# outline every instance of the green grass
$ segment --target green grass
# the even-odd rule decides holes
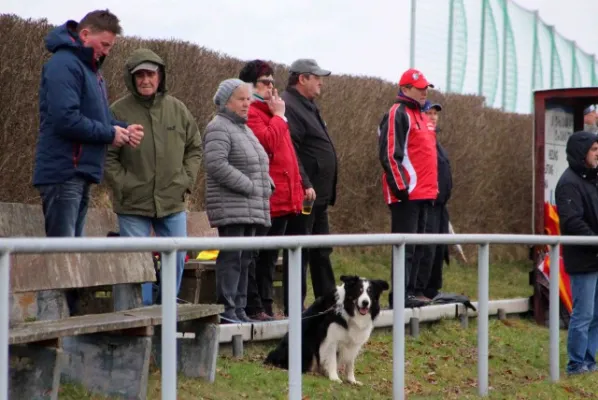
[[[563,376],[561,382],[555,385],[548,383],[548,330],[524,319],[512,318],[505,321],[492,320],[490,324],[490,399],[555,399],[598,398],[598,374],[571,378]],[[446,320],[435,324],[423,330],[418,338],[406,337],[406,387],[410,399],[477,399],[477,331],[474,319],[465,330],[455,321]],[[276,343],[259,343],[245,345],[245,357],[241,360],[233,359],[229,347],[221,346],[216,382],[212,384],[180,376],[178,384],[178,400],[205,399],[286,399],[288,395],[288,371],[269,368],[262,364],[265,355]],[[302,387],[304,399],[392,399],[392,336],[389,330],[378,330],[364,348],[356,363],[356,377],[364,383],[364,387],[355,387],[345,384],[335,384],[320,376],[304,375]],[[529,263],[493,264],[490,271],[490,294],[492,299],[521,297],[529,297],[532,288],[528,285]],[[366,254],[343,252],[334,254],[335,270],[338,276],[342,273],[389,279],[389,254],[378,253]],[[445,268],[443,290],[466,294],[475,300],[477,293],[477,267],[454,264]],[[104,397],[88,395],[83,389],[71,386],[64,386],[59,397],[63,399],[81,399],[96,400]],[[153,367],[150,379],[148,399],[160,399],[160,372]],[[566,364],[565,348],[566,331],[561,333],[561,368]]]
[[[558,384],[548,383],[548,330],[525,320],[513,318],[504,321],[490,320],[489,365],[490,399],[561,399],[598,398],[598,373],[571,378],[563,376]],[[422,331],[418,339],[406,337],[406,387],[409,399],[477,399],[477,333],[475,321],[465,330],[456,321],[442,321]],[[241,360],[233,359],[228,348],[222,349],[218,364],[216,382],[212,384],[179,376],[178,400],[205,399],[286,399],[288,395],[288,380],[287,371],[265,367],[261,362],[274,343],[264,344],[248,344],[245,348],[245,357]],[[386,329],[375,332],[364,348],[356,363],[356,376],[365,386],[360,387],[330,382],[326,378],[309,374],[303,376],[302,387],[304,399],[392,399],[392,336]],[[82,399],[97,400],[103,397],[89,395],[83,390],[68,386],[60,395],[61,399]],[[160,399],[160,374],[154,368],[150,380],[148,399]],[[566,362],[565,349],[566,334],[561,332],[561,367]]]
[[[532,288],[528,283],[528,275],[531,263],[526,262],[513,263],[495,263],[490,266],[490,299],[497,299],[527,297],[532,294]],[[334,267],[337,279],[342,274],[354,274],[370,278],[385,279],[390,283],[390,252],[380,251],[369,253],[361,253],[345,250],[339,254],[333,253]],[[442,291],[467,295],[473,300],[477,299],[477,290],[478,272],[477,265],[464,265],[452,260],[450,265],[444,267]],[[313,294],[311,290],[311,282],[308,282],[308,292],[306,305],[313,301]],[[386,291],[381,299],[383,306],[387,305],[388,296]]]

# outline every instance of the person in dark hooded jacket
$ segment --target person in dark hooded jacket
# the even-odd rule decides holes
[[[577,374],[592,371],[598,371],[595,358],[598,350],[598,246],[563,245],[562,250],[566,272],[570,275],[573,308],[568,329],[567,351],[568,355],[567,374]],[[561,233],[563,235],[597,236],[598,232],[598,136],[590,132],[580,131],[572,134],[567,141],[566,150],[569,167],[562,174],[556,186],[555,193],[556,204]]]
[[[436,200],[428,210],[425,233],[436,234],[440,233],[445,234],[449,234],[449,216],[447,204],[451,196],[452,188],[452,173],[450,163],[447,152],[437,139],[436,145],[437,151],[438,185],[438,194]],[[424,257],[431,257],[433,261],[424,260],[423,265],[429,265],[431,268],[421,268],[417,271],[419,275],[409,278],[416,282],[415,286],[420,289],[427,298],[433,299],[439,294],[442,287],[443,275],[443,264],[449,262],[449,256],[448,245],[444,244],[432,244],[428,246],[432,249],[424,253]],[[439,104],[434,104],[427,100],[422,109],[428,116],[430,120],[433,123],[437,136],[440,131],[438,127],[438,113],[442,111],[442,106]]]
[[[89,13],[78,23],[71,20],[49,32],[45,39],[46,49],[53,55],[43,66],[39,91],[39,134],[36,147],[33,176],[33,184],[40,193],[45,221],[45,232],[47,237],[65,237],[82,236],[89,200],[90,186],[102,180],[106,144],[118,146],[128,143],[131,132],[138,136],[143,134],[142,126],[130,126],[112,118],[108,105],[106,86],[99,69],[121,31],[119,19],[108,11],[98,10]],[[66,291],[70,313],[76,314],[76,291]]]

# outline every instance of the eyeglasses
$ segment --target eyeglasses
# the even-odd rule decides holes
[[[261,83],[266,86],[273,85],[274,85],[275,82],[274,79],[269,79],[263,78],[265,79],[258,79],[257,82]]]

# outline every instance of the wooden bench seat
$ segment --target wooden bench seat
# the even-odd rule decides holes
[[[43,342],[67,336],[108,332],[118,332],[124,334],[128,331],[135,330],[132,334],[143,336],[143,332],[136,329],[140,328],[153,327],[162,324],[162,307],[158,305],[145,307],[110,313],[85,315],[56,320],[50,320],[20,323],[10,326],[9,344],[20,344],[38,342]],[[177,321],[182,322],[213,316],[221,312],[221,306],[210,304],[202,305],[179,305],[177,312]],[[152,335],[152,331],[148,329],[147,334]]]
[[[161,306],[142,307],[140,283],[156,281],[151,253],[22,254],[11,255],[11,308],[9,337],[10,349],[10,398],[32,398],[57,399],[60,381],[80,383],[90,391],[112,396],[140,399],[146,399],[151,354],[159,361],[161,350]],[[218,348],[218,325],[223,306],[212,304],[178,305],[179,332],[193,332],[194,339],[178,338],[178,370],[185,375],[214,381]],[[0,203],[0,237],[44,237],[44,217],[40,206],[11,203]],[[63,289],[102,291],[110,287],[111,295],[99,300],[93,296],[80,299],[91,302],[102,301],[109,306],[100,313],[76,316],[69,316]],[[116,215],[109,209],[88,209],[85,236],[105,237],[109,231],[118,231]],[[95,307],[86,305],[87,312]]]

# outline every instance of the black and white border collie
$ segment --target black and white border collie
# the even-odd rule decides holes
[[[339,366],[344,369],[346,381],[353,384],[362,385],[355,379],[354,370],[355,360],[363,345],[368,341],[374,326],[374,322],[380,311],[379,299],[382,292],[389,289],[388,282],[381,280],[370,280],[356,276],[341,276],[342,285],[329,293],[318,298],[302,315],[302,373],[310,371],[319,373],[336,382],[342,382],[338,374]],[[264,363],[282,368],[288,369],[288,332],[275,349],[270,352]]]

